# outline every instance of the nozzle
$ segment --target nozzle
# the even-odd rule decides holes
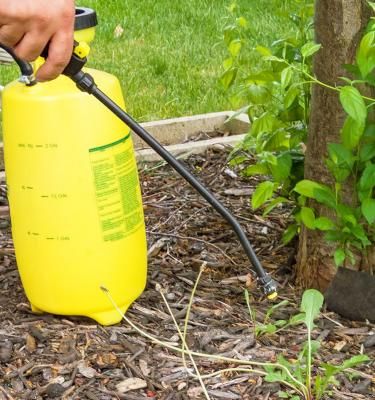
[[[269,300],[274,300],[276,299],[278,295],[277,290],[277,284],[268,274],[263,277],[259,278],[258,281],[259,281],[263,291]]]

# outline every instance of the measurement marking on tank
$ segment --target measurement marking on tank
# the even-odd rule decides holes
[[[21,188],[23,190],[32,190],[35,188],[31,186],[22,185]]]
[[[48,236],[47,235],[46,240],[50,240],[65,241],[69,241],[71,240],[70,236],[65,236],[61,235],[63,236]]]
[[[40,233],[37,232],[27,231],[27,235],[32,236],[40,236]]]
[[[49,196],[47,195],[42,195],[39,197],[44,198],[49,198]]]
[[[26,143],[19,143],[16,145],[20,148],[26,148],[30,150],[33,149],[37,148],[40,149],[55,149],[59,147],[57,143],[46,143],[42,144]]]
[[[68,195],[67,193],[53,193],[49,196],[51,196],[51,198],[56,199],[65,199],[69,196]]]

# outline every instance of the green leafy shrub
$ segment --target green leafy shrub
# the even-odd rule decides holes
[[[296,194],[292,190],[297,182],[303,178],[303,144],[306,138],[309,116],[310,94],[310,81],[306,82],[304,72],[311,72],[311,57],[320,48],[312,40],[313,1],[294,1],[288,3],[295,10],[291,14],[285,3],[280,8],[280,1],[275,9],[283,18],[292,20],[295,28],[291,34],[275,41],[268,47],[259,44],[253,50],[258,56],[257,67],[249,71],[243,68],[244,61],[240,53],[250,42],[248,35],[249,22],[239,15],[239,11],[235,5],[230,6],[231,22],[224,28],[224,38],[228,51],[228,57],[223,64],[225,71],[221,78],[221,82],[238,104],[246,104],[238,113],[247,112],[252,123],[251,128],[244,142],[233,154],[232,165],[241,165],[243,176],[261,175],[268,177],[266,181],[259,183],[251,200],[253,209],[266,205],[264,214],[268,214],[273,208],[281,203],[288,202],[296,203]],[[284,240],[289,241],[293,228],[287,231]],[[256,163],[246,167],[247,161],[255,157]]]
[[[247,112],[252,123],[251,128],[244,142],[232,154],[231,164],[240,166],[244,176],[260,175],[265,178],[257,186],[251,200],[252,209],[263,207],[265,216],[276,206],[282,203],[289,203],[293,209],[292,213],[294,220],[284,233],[283,240],[287,244],[298,232],[302,223],[309,229],[324,231],[326,240],[335,244],[334,258],[336,265],[355,264],[355,252],[364,253],[375,240],[375,201],[374,197],[375,177],[375,125],[369,117],[374,106],[375,99],[362,95],[363,85],[375,87],[374,69],[375,65],[375,21],[371,19],[357,50],[355,65],[346,66],[354,79],[341,78],[343,84],[333,87],[317,80],[311,73],[312,57],[321,47],[312,41],[313,2],[294,0],[296,12],[288,15],[297,26],[292,36],[276,40],[269,49],[259,45],[253,50],[259,52],[262,61],[258,70],[245,73],[241,70],[241,50],[246,44],[246,33],[247,22],[239,17],[235,19],[238,25],[231,24],[226,27],[224,37],[230,56],[224,62],[225,71],[221,80],[226,89],[235,93],[247,105],[238,112]],[[328,157],[325,161],[334,183],[330,186],[303,179],[304,149],[308,125],[311,87],[312,83],[322,85],[328,89],[336,91],[347,117],[342,129],[340,142],[328,144]],[[317,214],[307,199],[313,199],[328,208],[333,217],[329,218]],[[345,200],[344,189],[354,184],[355,188],[354,199]],[[232,18],[237,8],[231,7]],[[368,3],[375,11],[375,2]],[[256,161],[248,166],[250,159]]]

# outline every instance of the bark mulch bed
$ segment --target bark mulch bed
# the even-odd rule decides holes
[[[190,295],[200,267],[205,262],[207,266],[197,290],[188,327],[188,346],[197,351],[245,360],[274,361],[280,353],[290,360],[295,360],[306,338],[306,331],[302,325],[254,338],[254,325],[250,319],[244,297],[244,288],[248,289],[257,320],[262,322],[270,305],[258,291],[247,260],[234,234],[217,214],[180,178],[166,166],[155,164],[144,166],[141,176],[149,244],[149,279],[145,292],[126,314],[135,324],[159,339],[181,346],[174,324],[155,285],[161,284],[177,321],[183,326]],[[9,218],[4,214],[0,220],[0,400],[15,399],[80,399],[99,400],[122,399],[204,399],[199,383],[187,374],[179,354],[152,343],[134,331],[126,322],[110,327],[102,327],[88,319],[32,314],[18,277],[9,226]],[[249,197],[256,182],[242,179],[226,166],[227,150],[219,148],[208,150],[204,156],[191,156],[185,164],[230,208],[244,226],[262,263],[280,284],[280,299],[290,302],[274,312],[270,320],[287,319],[298,312],[301,292],[293,286],[292,267],[296,250],[281,245],[280,236],[287,225],[288,209],[278,209],[266,220],[249,209]],[[348,374],[337,377],[341,385],[328,395],[328,399],[374,399],[374,381],[375,326],[368,323],[345,320],[332,313],[323,311],[313,335],[321,344],[314,370],[323,362],[339,363],[355,354],[365,353],[373,360]],[[235,372],[205,380],[211,399],[278,399],[279,384],[265,382],[260,375]],[[196,357],[196,362],[202,375],[235,365]],[[134,382],[143,388],[125,392],[118,389],[129,384],[128,378],[138,378]],[[7,201],[3,198],[3,211]]]

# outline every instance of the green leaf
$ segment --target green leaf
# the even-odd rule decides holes
[[[340,230],[330,230],[325,233],[324,238],[329,242],[343,242],[345,241],[345,237]]]
[[[223,62],[223,66],[225,70],[226,70],[230,69],[233,65],[234,60],[233,59],[232,57],[230,57],[226,58]]]
[[[281,58],[271,55],[271,56],[264,57],[264,60],[267,61],[271,61],[279,63],[285,63],[285,60]]]
[[[269,170],[266,164],[254,164],[256,165],[252,165],[244,169],[242,173],[246,176],[261,175],[265,175],[269,174]]]
[[[334,254],[334,260],[337,267],[342,266],[345,260],[346,256],[345,251],[341,248],[337,248]]]
[[[375,164],[368,164],[363,172],[359,182],[359,186],[362,191],[371,189],[374,187],[375,183]]]
[[[258,208],[262,205],[269,199],[272,197],[274,190],[274,183],[270,181],[267,181],[260,183],[257,187],[253,195],[251,200],[252,206],[254,210]]]
[[[266,314],[265,319],[266,320],[268,320],[271,316],[278,308],[283,307],[289,304],[289,302],[288,300],[284,300],[278,303],[277,303],[269,308]]]
[[[364,121],[358,121],[349,116],[348,116],[345,121],[344,125],[341,131],[341,137],[343,144],[347,149],[351,150],[358,146],[358,144],[364,132],[365,126]]]
[[[262,71],[257,73],[248,75],[245,80],[245,83],[248,84],[256,83],[257,84],[263,84],[273,82],[275,81],[275,74],[269,71]]]
[[[340,89],[340,100],[343,107],[346,112],[356,121],[363,124],[366,119],[367,115],[367,109],[364,100],[361,95],[359,91],[355,87],[351,86],[345,86]]]
[[[236,78],[238,70],[237,68],[230,68],[223,73],[220,79],[220,81],[223,86],[225,90],[229,89],[229,88],[234,82]]]
[[[294,189],[296,192],[306,197],[311,198],[315,198],[315,194],[314,193],[316,190],[321,188],[321,186],[319,183],[309,180],[305,179],[298,182]]]
[[[317,44],[313,42],[307,42],[301,49],[301,53],[304,58],[310,57],[311,56],[317,52],[321,47],[321,44]]]
[[[235,58],[239,53],[241,49],[242,45],[242,41],[239,39],[235,39],[231,41],[228,47],[229,51],[231,55],[231,56]]]
[[[344,204],[338,204],[336,208],[337,216],[350,224],[354,226],[358,224],[358,223],[355,210],[353,207],[348,206]]]
[[[346,369],[355,367],[365,362],[370,361],[370,358],[366,355],[356,355],[347,360],[346,359],[340,367],[341,372],[342,371]]]
[[[374,31],[370,31],[362,37],[357,53],[357,63],[360,71],[363,78],[365,78],[371,73],[375,66],[375,55],[374,51],[375,33]]]
[[[250,102],[254,104],[259,105],[266,103],[270,98],[270,92],[268,88],[264,86],[255,84],[250,84],[252,85],[248,86],[247,91],[248,97]]]
[[[268,382],[279,382],[284,380],[284,375],[279,371],[272,371],[274,372],[269,372],[265,377],[265,381]]]
[[[318,317],[321,308],[323,304],[324,298],[322,294],[318,291],[314,289],[307,289],[303,294],[301,305],[301,311],[305,313],[305,320],[304,322],[310,333],[314,326],[314,320]]]
[[[328,153],[331,160],[336,164],[340,166],[344,166],[349,168],[350,169],[352,168],[355,161],[355,156],[354,158],[353,153],[341,144],[337,143],[329,143],[328,146]]]
[[[265,216],[269,214],[274,208],[280,204],[289,202],[288,201],[288,199],[284,197],[277,197],[269,202],[263,213],[263,216]]]
[[[315,199],[319,202],[328,206],[332,208],[336,208],[336,202],[335,195],[330,188],[326,186],[310,180],[303,180],[298,182],[293,190],[302,195],[306,197]]]
[[[271,50],[270,49],[263,46],[257,45],[259,46],[256,46],[255,50],[260,54],[265,57],[271,56],[272,54]]]
[[[275,181],[281,183],[287,179],[290,175],[292,166],[292,159],[290,154],[288,153],[284,153],[284,154],[277,156],[276,163],[276,165],[269,165],[273,177]]]
[[[372,9],[374,13],[375,11],[375,2],[369,1],[367,1],[367,2]]]
[[[283,234],[282,239],[283,244],[287,244],[288,243],[295,237],[298,232],[298,228],[297,224],[290,224]]]
[[[281,87],[285,90],[288,86],[290,83],[293,76],[293,71],[292,67],[286,67],[281,73]]]
[[[336,164],[330,159],[326,159],[325,162],[330,172],[334,177],[337,183],[341,183],[345,182],[348,177],[350,176],[351,172],[351,170],[345,165]]]
[[[360,152],[359,157],[360,157],[360,161],[365,162],[369,161],[375,157],[375,143],[367,143],[360,148]]]
[[[315,230],[315,215],[313,209],[312,209],[308,207],[302,207],[300,213],[302,221],[306,227],[313,230],[314,228]]]
[[[282,125],[278,119],[268,112],[266,112],[263,114],[258,118],[253,121],[251,128],[251,133],[253,136],[257,136],[265,132],[271,132],[278,128]]]
[[[257,326],[256,324],[255,330],[256,336],[266,334],[271,334],[276,332],[277,328],[274,324],[258,324]]]
[[[375,199],[369,198],[367,198],[362,202],[361,209],[364,216],[369,224],[373,224],[373,223],[375,220]]]
[[[295,326],[293,325],[298,325],[304,323],[305,319],[305,313],[299,313],[290,318],[289,323],[290,325]]]
[[[292,85],[288,90],[286,93],[284,100],[284,107],[287,109],[291,106],[299,95],[300,94],[300,90],[298,86],[294,85]]]
[[[242,16],[238,18],[237,19],[236,21],[239,27],[244,28],[248,27],[249,24],[247,20]]]
[[[334,222],[330,219],[326,217],[320,217],[315,220],[314,227],[319,230],[323,231],[327,231],[332,229],[335,227]]]
[[[371,243],[368,238],[364,229],[362,225],[356,225],[351,228],[351,233],[358,239],[362,242],[363,246],[369,246]]]
[[[226,45],[229,46],[230,42],[237,36],[238,36],[237,29],[236,25],[231,24],[231,25],[226,26],[224,29],[224,40]]]
[[[321,187],[317,189],[314,193],[315,194],[315,198],[318,202],[327,206],[333,209],[336,209],[336,198],[334,193],[331,189],[324,185],[321,185]]]
[[[289,145],[290,138],[290,134],[287,130],[283,129],[279,129],[275,131],[274,131],[267,139],[264,143],[263,138],[261,138],[260,143],[262,149],[266,151],[280,151],[289,150],[290,146]]]

